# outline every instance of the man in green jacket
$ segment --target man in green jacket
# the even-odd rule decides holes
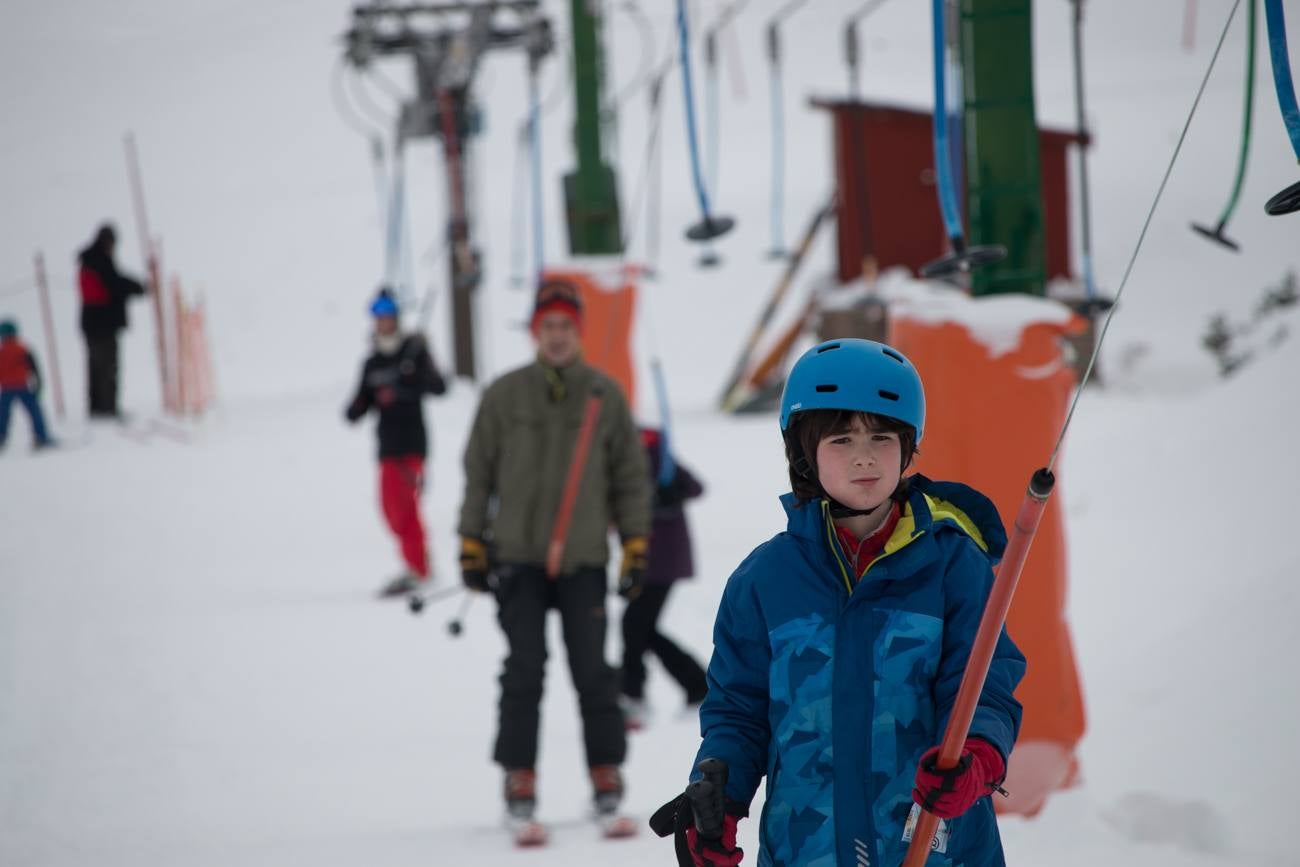
[[[638,594],[645,567],[651,500],[643,450],[624,396],[614,381],[584,363],[580,353],[581,303],[574,286],[554,281],[540,288],[530,326],[539,352],[535,362],[503,375],[484,391],[464,454],[466,489],[459,522],[462,580],[471,591],[496,593],[498,618],[510,646],[500,679],[499,728],[493,759],[506,771],[505,794],[510,818],[530,823],[535,806],[535,771],[546,650],[546,612],[553,608],[560,612],[570,672],[579,695],[587,759],[598,814],[614,818],[624,790],[619,768],[627,751],[625,729],[618,702],[618,680],[605,658],[608,535],[615,528],[623,543],[618,592],[630,598]],[[566,500],[572,503],[567,531],[556,539]],[[592,425],[585,455],[579,453],[585,418]]]

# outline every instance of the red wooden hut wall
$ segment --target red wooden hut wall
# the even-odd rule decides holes
[[[837,219],[838,277],[843,283],[860,276],[865,253],[873,253],[880,268],[902,265],[917,273],[923,264],[947,252],[947,242],[937,201],[934,180],[931,113],[871,103],[813,100],[812,105],[832,112],[836,185],[839,193]],[[1078,140],[1073,133],[1040,129],[1040,163],[1046,239],[1047,274],[1049,278],[1071,278],[1067,147]]]

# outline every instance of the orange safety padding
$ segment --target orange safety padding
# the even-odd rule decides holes
[[[590,272],[576,269],[548,268],[543,273],[543,280],[564,280],[578,287],[583,307],[582,350],[585,361],[617,382],[622,389],[630,407],[635,407],[635,371],[631,349],[631,340],[636,300],[635,269],[625,269],[616,285],[611,288]]]
[[[1077,379],[1060,352],[1060,335],[1086,323],[1034,323],[1025,328],[1015,349],[996,357],[961,324],[924,322],[899,315],[891,316],[889,341],[918,367],[925,388],[927,408],[925,433],[916,468],[930,478],[962,481],[991,497],[1005,523],[1013,519],[1033,471],[1047,462],[1066,413]],[[1000,811],[1032,815],[1039,811],[1052,791],[1072,784],[1077,772],[1075,749],[1085,730],[1085,710],[1065,611],[1067,578],[1065,538],[1061,509],[1062,487],[1058,465],[1058,481],[1029,554],[1007,622],[1009,633],[1028,659],[1027,672],[1016,693],[1025,710],[1018,743],[1010,758],[1006,786],[1012,797],[995,799]]]

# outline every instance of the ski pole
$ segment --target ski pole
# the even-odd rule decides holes
[[[408,597],[408,607],[412,614],[419,614],[429,604],[438,602],[451,597],[459,593],[465,592],[465,588],[461,586],[455,586],[424,594],[413,594]]]
[[[447,627],[449,634],[453,637],[459,637],[464,631],[463,621],[477,593],[466,593],[464,598],[460,605],[457,613],[448,623]]]
[[[935,764],[939,770],[949,770],[958,764],[974,713],[1029,550],[1056,479],[1049,469],[1043,468],[1034,472],[1017,515],[1005,554],[999,567],[976,634]],[[903,867],[921,867],[928,856],[939,816],[922,810]]]

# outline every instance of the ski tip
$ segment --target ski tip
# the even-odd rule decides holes
[[[635,836],[639,830],[636,822],[631,816],[620,815],[600,819],[602,835],[607,839],[623,839]]]
[[[515,828],[513,832],[514,842],[517,847],[528,848],[544,846],[549,841],[549,833],[545,826],[537,822],[526,822]]]

